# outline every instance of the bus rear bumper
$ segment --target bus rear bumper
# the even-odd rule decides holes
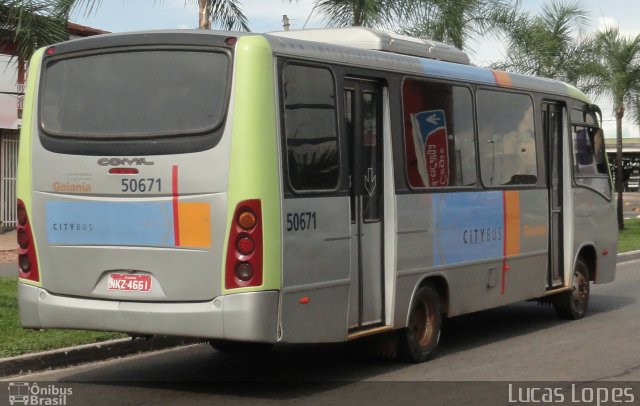
[[[221,296],[207,302],[196,302],[178,303],[110,301],[53,295],[44,289],[19,282],[18,290],[21,325],[26,328],[67,328],[149,334],[171,335],[273,343],[277,341],[278,312],[279,296],[278,291],[267,291],[243,293]]]

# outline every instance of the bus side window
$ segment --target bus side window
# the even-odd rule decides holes
[[[292,64],[284,66],[283,74],[284,116],[287,153],[287,162],[289,181],[292,188],[297,191],[334,190],[338,187],[340,172],[337,129],[336,102],[334,79],[330,71],[324,68]]]
[[[579,175],[598,174],[607,175],[604,147],[604,139],[602,129],[592,127],[574,126],[573,130],[575,162],[575,174]]]
[[[573,125],[572,130],[574,161],[573,170],[576,183],[596,190],[606,196],[611,198],[611,185],[609,177],[605,152],[604,137],[602,129],[595,127],[580,125]]]
[[[479,144],[481,171],[481,177],[485,186],[492,187],[498,187],[504,185],[535,185],[538,179],[536,155],[536,145],[534,125],[533,103],[529,95],[503,92],[490,90],[479,90],[476,95],[477,100]]]
[[[405,146],[407,176],[410,186],[414,188],[464,186],[475,186],[476,182],[475,135],[473,123],[473,113],[471,92],[468,88],[444,83],[435,83],[413,79],[406,79],[402,87]]]
[[[594,152],[590,141],[587,137],[587,128],[581,128],[583,129],[576,130],[574,134],[575,136],[575,142],[576,146],[575,150],[576,158],[578,172],[580,172],[580,168],[590,167],[593,162],[593,154]],[[585,168],[582,170],[586,172]]]

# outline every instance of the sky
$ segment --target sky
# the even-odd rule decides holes
[[[73,22],[113,32],[119,32],[154,29],[182,29],[197,28],[198,22],[197,0],[129,0],[103,0],[99,8],[88,15],[84,10],[77,10],[72,17]],[[282,29],[282,17],[285,13],[290,19],[291,29],[309,28],[324,27],[324,18],[313,11],[313,0],[240,0],[252,31],[257,32],[277,31]],[[585,34],[607,27],[618,26],[622,32],[632,35],[640,34],[640,0],[580,0],[580,4],[589,11],[591,23]],[[471,40],[467,50],[473,63],[482,67],[501,59],[505,53],[502,39],[491,34],[480,38]],[[603,112],[603,126],[608,137],[615,137],[615,124],[611,114],[613,105],[607,100],[596,100]],[[521,8],[533,14],[538,13],[546,0],[521,0]],[[625,122],[623,136],[638,136],[638,127]]]

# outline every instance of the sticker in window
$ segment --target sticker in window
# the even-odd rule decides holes
[[[417,153],[418,169],[421,177],[424,184],[431,187],[446,186],[449,184],[449,164],[448,141],[446,123],[446,119],[444,110],[429,110],[411,114],[414,146]]]

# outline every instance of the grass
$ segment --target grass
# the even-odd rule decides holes
[[[23,329],[19,322],[17,296],[17,277],[0,277],[0,330],[0,358],[53,349],[125,337],[123,334],[74,330],[56,330],[40,331]]]
[[[640,250],[640,219],[636,218],[637,219],[628,219],[624,221],[625,228],[621,231],[619,235],[618,246],[618,251],[619,253],[631,251],[636,250]]]

